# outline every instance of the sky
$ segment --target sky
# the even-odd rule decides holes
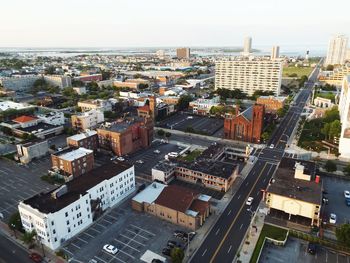
[[[286,46],[326,47],[330,37],[336,34],[344,34],[350,36],[350,0],[295,0],[291,1],[277,0],[178,0],[174,1],[156,0],[56,0],[1,0],[0,5],[0,47],[159,47],[192,46],[229,46],[233,47],[242,46],[244,36],[249,36],[253,37],[253,47],[277,45]]]

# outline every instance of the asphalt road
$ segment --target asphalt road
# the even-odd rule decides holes
[[[8,263],[15,262],[28,263],[32,263],[31,259],[30,261],[28,252],[23,248],[19,246],[16,243],[9,239],[0,232],[0,245],[1,249],[0,256],[0,263]]]
[[[251,217],[256,210],[262,198],[262,194],[261,190],[266,188],[277,167],[279,162],[283,155],[286,144],[296,126],[301,113],[311,93],[311,89],[318,74],[318,69],[310,77],[306,88],[300,91],[295,101],[295,106],[291,107],[279,126],[272,135],[268,145],[274,144],[274,148],[267,147],[257,153],[257,161],[237,192],[231,200],[224,211],[221,215],[189,262],[195,263],[216,262],[218,263],[233,262],[251,221]],[[255,199],[249,208],[245,203],[249,195]]]

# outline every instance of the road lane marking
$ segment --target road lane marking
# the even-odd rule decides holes
[[[243,226],[243,222],[240,227],[241,230]]]
[[[216,231],[215,235],[217,235],[219,233],[220,229],[220,228]]]
[[[231,253],[230,252],[232,248],[232,245],[231,245],[228,250],[227,253]]]
[[[237,199],[239,200],[241,196],[240,194]]]
[[[231,214],[231,210],[230,210],[227,215],[230,215]]]
[[[248,183],[247,181],[246,186],[248,186],[249,182]]]
[[[206,254],[207,250],[206,248],[202,255],[202,257]]]
[[[223,238],[222,238],[220,243],[210,260],[210,263],[212,263],[214,260],[219,251],[220,250],[228,235],[236,221],[237,221],[238,217],[242,211],[245,206],[245,203],[242,203],[241,207],[233,221],[231,222],[230,226],[227,230]],[[247,196],[249,196],[253,190],[257,183],[261,175],[264,171],[267,165],[267,163],[265,163],[263,167],[253,186]]]

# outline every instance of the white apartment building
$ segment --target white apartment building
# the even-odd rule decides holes
[[[338,35],[330,39],[328,47],[327,56],[325,61],[325,65],[334,65],[339,64],[341,65],[345,63],[346,56],[348,43],[348,38],[344,35]]]
[[[84,112],[78,115],[73,115],[71,116],[72,124],[73,127],[79,130],[84,130],[96,128],[98,124],[103,123],[104,121],[104,113],[99,110],[89,110],[91,111]]]
[[[46,246],[53,250],[57,249],[67,240],[73,237],[93,223],[103,211],[119,203],[135,190],[135,177],[134,166],[124,163],[116,163],[112,162],[95,169],[83,176],[79,177],[48,193],[41,193],[19,203],[18,207],[24,229],[28,232],[35,230],[42,243]]]
[[[93,110],[107,111],[111,111],[112,109],[112,104],[109,100],[97,99],[95,100],[90,100],[82,101],[78,102],[78,107],[80,107],[81,108],[83,112]]]
[[[5,111],[11,109],[20,110],[32,108],[35,106],[24,103],[19,103],[11,101],[0,101],[0,112],[3,111]]]
[[[340,116],[341,126],[341,132],[339,142],[339,149],[340,157],[348,159],[350,159],[350,75],[349,75],[345,77],[344,76],[341,92],[338,108]]]
[[[70,76],[60,75],[45,75],[43,76],[46,81],[53,86],[57,86],[62,89],[62,88],[71,87],[72,85],[71,78]]]
[[[46,114],[40,114],[35,117],[37,117],[43,121],[45,123],[53,125],[64,125],[65,121],[64,113],[62,112],[50,112]]]
[[[238,89],[251,96],[256,91],[272,91],[277,97],[280,93],[280,91],[282,76],[282,62],[275,60],[269,60],[257,58],[252,59],[232,58],[225,58],[215,62],[215,90],[220,88],[233,90],[234,89]]]
[[[278,46],[273,46],[272,49],[271,54],[271,58],[272,60],[280,58],[279,57],[279,53],[280,47]]]
[[[19,91],[27,90],[31,88],[33,86],[34,82],[40,78],[40,76],[36,75],[19,75],[21,76],[16,76],[10,77],[0,78],[0,83],[4,88],[8,90]]]
[[[192,101],[189,103],[189,107],[192,109],[194,114],[203,115],[207,115],[210,113],[210,109],[215,106],[218,106],[220,103],[220,96],[217,96],[210,99],[206,99],[200,98],[194,101]]]

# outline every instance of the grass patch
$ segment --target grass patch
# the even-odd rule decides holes
[[[44,175],[42,176],[41,177],[42,180],[54,185],[55,184],[59,184],[61,185],[65,183],[65,180],[62,178],[57,177],[57,176]]]
[[[191,152],[185,156],[180,157],[179,159],[190,162],[192,162],[203,152],[199,150],[195,150]]]
[[[299,67],[292,66],[288,67],[283,67],[283,77],[295,77],[299,78],[304,75],[309,76],[313,69],[312,67]]]
[[[283,241],[285,240],[287,234],[287,230],[273,226],[265,224],[263,227],[256,245],[252,256],[250,262],[251,263],[256,263],[258,259],[259,254],[262,248],[262,246],[264,242],[265,237],[267,237],[272,238],[276,240]]]
[[[335,94],[330,92],[325,93],[323,92],[319,92],[315,94],[315,100],[318,97],[324,98],[326,99],[330,99],[334,104],[335,100]]]

